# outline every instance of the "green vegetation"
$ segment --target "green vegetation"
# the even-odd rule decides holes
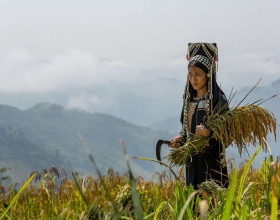
[[[102,176],[77,178],[73,172],[74,180],[65,179],[60,185],[55,184],[59,174],[54,167],[43,175],[41,180],[36,176],[30,186],[19,194],[15,194],[11,187],[6,189],[1,188],[0,214],[9,219],[143,219],[226,219],[279,219],[279,210],[278,199],[280,195],[280,171],[278,161],[274,161],[272,157],[264,161],[261,168],[256,170],[251,167],[252,162],[261,147],[245,166],[238,170],[232,168],[230,178],[230,185],[228,189],[221,188],[212,181],[204,182],[198,191],[184,186],[183,176],[179,174],[179,181],[174,181],[166,171],[155,176],[153,181],[145,181],[140,177],[134,178],[128,165],[129,171],[122,176],[110,169]]]
[[[253,169],[251,165],[261,148],[260,146],[256,152],[244,166],[237,171],[229,161],[230,175],[230,186],[226,189],[221,187],[213,181],[207,181],[200,185],[198,190],[184,186],[184,173],[182,169],[177,172],[169,170],[161,173],[155,172],[151,181],[146,181],[140,175],[135,179],[132,171],[141,166],[130,167],[132,163],[140,165],[145,169],[152,173],[155,160],[151,158],[155,153],[155,142],[162,137],[168,138],[168,133],[156,132],[146,128],[133,125],[112,116],[98,113],[92,114],[79,111],[67,111],[60,106],[43,103],[25,111],[7,106],[0,106],[0,144],[1,156],[0,167],[9,167],[8,163],[12,161],[17,164],[20,174],[23,168],[36,171],[31,173],[30,177],[20,189],[18,183],[13,183],[7,188],[0,183],[0,219],[125,219],[210,219],[274,219],[280,219],[280,208],[278,204],[278,199],[280,195],[280,172],[278,160],[274,160],[272,156],[264,161],[260,169]],[[130,146],[127,150],[130,155],[136,156],[140,160],[129,160],[123,141],[121,143],[124,149],[125,159],[123,158],[118,141],[121,137],[125,137],[126,143]],[[77,175],[76,170],[93,173],[92,164],[94,166],[97,176],[89,175],[85,176]],[[66,175],[62,167],[72,171],[73,179]],[[108,167],[112,167],[122,173],[127,170],[123,175]],[[7,170],[3,168],[0,173],[5,179],[3,174]],[[88,154],[90,160],[86,157],[85,148]],[[66,157],[71,163],[66,162]],[[51,167],[48,171],[45,167]],[[141,163],[146,160],[145,164]]]
[[[0,167],[11,167],[9,174],[13,173],[10,178],[14,179],[18,177],[17,181],[25,180],[32,170],[40,170],[44,168],[48,168],[53,165],[58,168],[65,168],[68,173],[77,172],[81,175],[90,174],[93,172],[90,162],[87,158],[83,147],[78,137],[77,132],[81,133],[94,157],[101,171],[105,172],[107,168],[112,167],[123,174],[127,169],[126,164],[120,149],[119,139],[124,138],[127,146],[134,146],[127,149],[129,155],[149,157],[155,157],[155,145],[158,139],[165,138],[170,138],[173,136],[166,132],[157,132],[145,127],[137,126],[115,117],[109,115],[98,113],[91,114],[83,111],[73,110],[67,110],[60,106],[47,103],[42,103],[24,111],[8,106],[0,105],[0,131],[4,130],[5,136],[0,132],[0,149],[2,158],[8,158],[4,161],[0,160]],[[160,166],[146,162],[135,160],[131,163],[134,170],[147,178],[151,176]],[[15,167],[20,170],[16,172]],[[25,174],[19,178],[21,174]]]
[[[26,179],[26,176],[32,172],[30,171],[47,168],[53,165],[61,169],[66,167],[67,172],[71,172],[72,168],[69,163],[64,162],[59,154],[55,154],[53,155],[46,151],[46,150],[39,147],[34,143],[27,139],[21,131],[15,128],[8,124],[0,123],[0,144],[1,156],[0,167],[15,167],[15,171],[14,169],[11,176],[12,181],[16,181],[21,182],[21,180]],[[11,169],[3,168],[0,171],[1,173],[6,172],[6,173],[11,171]],[[6,175],[1,178],[6,180],[7,183],[7,177]]]

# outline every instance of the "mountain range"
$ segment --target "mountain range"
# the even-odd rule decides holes
[[[155,131],[149,128],[135,125],[113,116],[100,113],[90,113],[79,110],[73,110],[66,109],[59,105],[47,103],[40,103],[29,109],[23,111],[11,106],[0,105],[0,125],[1,141],[0,143],[1,157],[0,167],[10,167],[9,174],[13,179],[19,181],[27,178],[30,173],[34,170],[47,169],[53,165],[59,169],[63,169],[69,172],[74,171],[82,175],[87,174],[91,174],[95,172],[81,140],[78,136],[79,132],[94,158],[99,168],[103,173],[108,167],[122,173],[127,171],[127,168],[123,153],[123,149],[119,143],[120,139],[124,139],[129,157],[140,156],[144,157],[155,158],[155,146],[158,139],[168,139],[172,137],[170,133],[162,131]],[[140,175],[146,178],[151,178],[153,172],[162,170],[161,166],[152,162],[136,160],[129,160],[136,175]]]
[[[82,142],[78,135],[80,133],[85,143],[92,154],[98,166],[103,173],[108,167],[122,173],[128,171],[123,153],[123,149],[119,143],[120,139],[124,139],[129,157],[138,156],[151,158],[155,158],[155,146],[158,139],[169,139],[177,135],[181,128],[179,117],[181,109],[177,109],[173,117],[151,124],[147,127],[135,125],[115,116],[96,112],[92,113],[76,109],[69,109],[59,105],[44,102],[27,109],[23,110],[7,105],[0,105],[0,146],[1,154],[0,167],[12,168],[6,172],[15,181],[25,180],[33,170],[40,170],[54,166],[61,170],[65,170],[69,175],[71,171],[77,172],[81,175],[91,174],[95,173]],[[280,93],[280,79],[268,86],[256,87],[242,104],[251,103],[262,98],[268,98],[273,95]],[[152,173],[163,170],[163,167],[156,163],[146,161],[134,160],[130,160],[135,175],[140,175],[145,178],[151,178]],[[248,146],[248,155],[246,151],[240,156],[236,148],[233,146],[228,148],[227,153],[227,158],[234,158],[237,165],[243,160],[248,158],[255,151],[254,147]],[[280,97],[278,96],[263,103],[262,106],[272,112],[279,121],[280,117]],[[274,142],[272,135],[268,135],[268,140],[273,156],[279,156],[278,142]],[[245,88],[237,92],[231,103],[232,106],[239,101],[249,92],[251,88]],[[261,151],[254,163],[254,166],[259,166],[261,161],[269,154]],[[168,153],[168,147],[163,147],[163,156]]]

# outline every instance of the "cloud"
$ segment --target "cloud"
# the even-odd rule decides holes
[[[23,65],[29,63],[31,59],[31,57],[26,53],[28,52],[18,50],[17,48],[13,48],[8,52],[7,57],[5,61],[5,64],[10,67],[15,66]]]
[[[2,102],[17,106],[24,102],[32,103],[32,96],[35,103],[44,101],[61,104],[68,108],[77,108],[92,112],[96,111],[114,115],[138,124],[146,124],[161,120],[179,114],[182,104],[182,95],[187,75],[187,61],[179,56],[174,56],[163,58],[143,57],[132,59],[113,59],[97,57],[93,53],[80,50],[68,50],[59,54],[40,59],[24,50],[13,48],[7,54],[0,53],[0,64],[2,68],[0,92],[6,95],[2,100],[9,100]],[[280,63],[277,63],[278,54],[274,52],[258,52],[252,51],[228,54],[224,55],[219,64],[218,81],[224,91],[230,91],[233,86],[235,90],[254,85],[260,78],[264,78],[259,86],[268,85],[279,78]],[[14,98],[14,104],[10,101]]]
[[[68,109],[74,108],[81,109],[89,111],[91,110],[92,106],[99,105],[101,104],[101,102],[100,98],[96,95],[89,94],[84,92],[83,92],[77,96],[70,96],[68,102],[66,106],[66,108],[70,108]]]
[[[179,65],[179,67],[183,66],[186,67],[186,65],[187,67],[186,62],[187,64],[186,59],[175,59],[177,60],[172,60],[168,65],[168,66],[173,67],[178,67]]]
[[[65,104],[66,109],[81,109],[87,111],[92,111],[90,112],[96,111],[105,110],[109,109],[115,105],[113,96],[110,97],[105,95],[101,95],[93,94],[89,92],[81,92],[80,94],[76,95],[70,95],[70,96],[66,105]]]
[[[58,92],[87,87],[112,88],[116,83],[123,84],[123,87],[131,88],[135,85],[143,84],[153,82],[162,77],[169,78],[173,78],[184,81],[186,79],[187,67],[187,61],[183,58],[176,56],[162,58],[146,56],[140,56],[133,59],[112,59],[97,57],[91,52],[79,50],[68,50],[59,54],[40,59],[23,49],[14,48],[9,50],[5,55],[2,51],[0,55],[1,77],[1,83],[0,92],[9,93],[35,93]],[[233,86],[237,89],[247,86],[252,86],[259,78],[263,78],[262,85],[268,85],[279,78],[280,72],[279,53],[271,51],[257,51],[253,50],[247,52],[241,51],[223,55],[223,59],[219,62],[218,83],[222,83],[223,88],[230,88]],[[148,87],[146,93],[149,94],[154,94],[155,87]]]
[[[248,60],[257,61],[259,61],[263,58],[259,55],[261,54],[251,53],[253,52],[249,53],[246,53],[244,57]]]
[[[280,54],[279,53],[265,51],[261,51],[257,52],[244,52],[228,55],[225,61],[219,64],[218,79],[222,84],[222,88],[225,90],[230,90],[233,86],[236,91],[244,87],[250,87],[256,84],[261,77],[262,79],[260,86],[266,86],[270,85],[272,81],[279,79],[280,75],[280,64],[277,60]]]
[[[91,53],[78,50],[67,51],[47,60],[38,60],[25,52],[14,48],[7,53],[1,64],[2,67],[1,76],[2,85],[0,91],[9,93],[22,92],[45,92],[56,91],[92,85],[93,86],[104,84],[108,84],[112,82],[117,82],[128,83],[142,77],[138,70],[127,64],[121,60],[99,60]]]

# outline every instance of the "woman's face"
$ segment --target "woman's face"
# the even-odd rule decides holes
[[[190,66],[189,69],[189,80],[193,88],[197,91],[201,90],[202,91],[207,91],[207,84],[208,80],[207,75],[203,70],[195,66]]]

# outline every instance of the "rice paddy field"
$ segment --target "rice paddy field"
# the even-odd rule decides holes
[[[200,185],[199,190],[195,190],[191,187],[185,187],[183,172],[176,172],[176,179],[171,172],[155,173],[151,181],[146,181],[140,177],[133,177],[128,160],[128,172],[122,175],[109,169],[104,175],[99,173],[96,177],[90,176],[80,177],[72,173],[72,178],[67,178],[54,167],[39,173],[33,173],[27,181],[20,187],[13,184],[6,188],[0,185],[0,219],[108,219],[204,219],[260,219],[280,219],[280,208],[278,204],[278,199],[280,195],[280,172],[278,158],[271,157],[264,160],[261,169],[253,169],[251,165],[260,148],[260,146],[253,157],[241,168],[237,169],[229,162],[230,176],[230,184],[228,189],[222,188],[210,180]]]

